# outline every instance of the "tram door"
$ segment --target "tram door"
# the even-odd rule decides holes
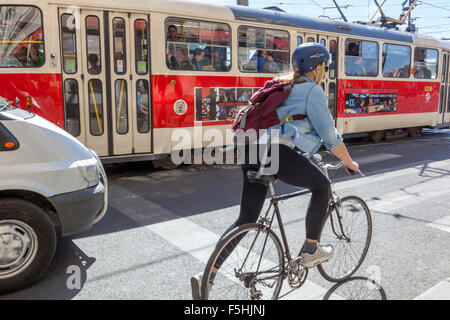
[[[447,89],[448,77],[448,60],[449,56],[448,56],[447,52],[443,52],[443,55],[441,67],[441,80],[440,91],[439,110],[437,122],[437,124],[442,124],[444,121],[444,117],[446,106],[447,95],[448,87]]]
[[[326,74],[324,81],[321,85],[324,90],[326,94],[330,111],[336,122],[337,114],[337,76],[338,68],[337,70],[338,48],[338,43],[336,37],[330,37],[320,36],[319,39],[320,43],[326,47],[330,53],[331,59],[329,66],[329,70]]]
[[[439,107],[438,124],[443,123],[450,123],[450,52],[443,52],[441,79],[440,96]]]
[[[144,15],[86,10],[75,12],[60,8],[60,27],[64,85],[65,129],[84,144],[95,151],[101,156],[126,155],[137,153],[151,153],[151,123],[149,27],[148,16]]]

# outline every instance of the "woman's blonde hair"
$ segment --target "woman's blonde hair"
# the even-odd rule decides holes
[[[303,75],[303,73],[298,71],[294,71],[296,72],[292,72],[284,74],[279,75],[276,79],[277,80],[285,82],[292,82],[296,79]]]

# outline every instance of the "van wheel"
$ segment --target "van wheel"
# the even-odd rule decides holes
[[[34,204],[20,199],[6,198],[0,200],[0,294],[4,294],[23,289],[33,284],[42,276],[49,266],[55,253],[57,240],[55,229],[51,220],[43,210]]]

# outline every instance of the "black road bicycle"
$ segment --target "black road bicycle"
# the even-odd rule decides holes
[[[207,300],[242,300],[279,299],[283,282],[286,280],[292,290],[283,295],[283,296],[299,288],[305,283],[309,271],[303,264],[301,257],[292,256],[289,247],[279,208],[278,202],[307,194],[310,190],[304,190],[281,196],[277,196],[274,189],[276,177],[260,175],[256,170],[250,170],[246,174],[252,183],[261,183],[269,187],[271,195],[270,205],[267,211],[262,215],[257,223],[247,224],[236,228],[228,233],[220,242],[210,257],[203,274],[202,281],[202,299]],[[340,282],[348,279],[356,272],[362,263],[370,246],[372,231],[372,222],[369,208],[363,200],[355,196],[348,196],[341,199],[333,192],[328,209],[328,213],[319,242],[325,244],[331,244],[334,248],[334,255],[330,260],[317,266],[320,273],[326,280],[333,282]],[[343,165],[342,161],[336,165],[324,162],[321,155],[317,154],[309,157],[329,176],[328,171],[340,169]],[[274,217],[276,218],[282,241],[273,230]],[[211,285],[209,280],[217,265],[220,266]]]

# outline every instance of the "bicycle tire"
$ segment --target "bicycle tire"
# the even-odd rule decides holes
[[[318,270],[325,279],[331,282],[341,282],[350,278],[359,268],[363,262],[369,249],[372,235],[372,221],[370,211],[366,203],[358,197],[354,196],[349,196],[340,200],[340,210],[344,232],[351,240],[351,242],[339,238],[333,231],[332,226],[341,233],[341,229],[337,220],[336,205],[330,205],[319,242],[325,244],[332,244],[334,248],[334,256],[328,261],[318,265]],[[363,236],[359,236],[354,232],[355,226],[349,226],[350,218],[358,219],[365,225],[359,231]],[[363,244],[360,249],[355,246],[359,244]],[[343,264],[351,260],[348,264]]]
[[[252,296],[250,287],[253,279],[256,281],[255,289],[260,290],[262,295],[258,299],[277,299],[284,279],[284,265],[285,257],[282,243],[274,232],[270,229],[260,224],[247,224],[230,231],[228,235],[220,241],[216,248],[210,257],[204,271],[202,279],[201,294],[202,300],[257,300],[254,295]],[[208,284],[212,270],[222,253],[224,253],[228,255],[219,269],[216,275],[212,285]],[[266,270],[273,270],[269,273],[265,273],[260,270],[258,274],[259,280],[255,275],[257,270],[245,269],[248,265],[249,268],[258,266],[259,259],[261,259],[261,266]],[[270,277],[270,285],[272,285],[273,293],[266,288],[260,288],[265,285],[261,282],[263,277]],[[242,267],[243,271],[239,278],[235,271]],[[236,247],[230,251],[234,241]],[[266,243],[263,252],[261,244]]]

